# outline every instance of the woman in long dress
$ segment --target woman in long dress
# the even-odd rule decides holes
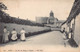
[[[15,27],[11,33],[12,35],[11,40],[13,41],[17,41],[17,33],[15,29]]]
[[[20,37],[21,41],[25,41],[25,33],[26,33],[23,27],[21,31],[20,32],[21,37],[20,35]]]
[[[9,37],[9,31],[8,31],[6,26],[5,25],[3,32],[4,30],[3,37],[3,43],[7,43],[9,40],[8,35]]]

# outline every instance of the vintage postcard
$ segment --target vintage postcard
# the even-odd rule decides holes
[[[80,52],[80,0],[0,0],[0,52]]]

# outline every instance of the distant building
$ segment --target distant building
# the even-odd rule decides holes
[[[58,19],[54,17],[54,13],[51,11],[49,15],[49,17],[36,17],[36,22],[39,23],[44,24],[48,26],[55,27],[60,27],[60,25],[65,21],[58,20]]]
[[[48,17],[36,17],[36,22],[39,23],[43,24],[47,24],[47,21]]]
[[[54,14],[51,10],[50,15],[48,19],[48,23],[51,24],[55,23],[53,22],[56,21],[56,20],[54,16]]]

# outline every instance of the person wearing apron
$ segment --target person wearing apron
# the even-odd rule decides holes
[[[16,28],[14,28],[11,33],[12,35],[11,40],[13,41],[17,41],[17,33],[15,29]]]

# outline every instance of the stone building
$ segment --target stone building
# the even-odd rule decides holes
[[[75,0],[72,7],[71,11],[67,19],[63,25],[62,23],[62,28],[66,28],[66,30],[68,34],[68,37],[71,32],[71,40],[70,44],[75,47],[78,47],[76,46],[80,45],[80,13],[79,15],[80,11],[80,0]],[[72,32],[69,31],[72,30]],[[73,40],[74,40],[74,41],[73,42]],[[72,43],[73,43],[73,44],[72,45]]]
[[[49,17],[36,17],[36,21],[37,23],[41,23],[51,27],[60,27],[61,25],[64,21],[65,20],[58,20],[58,19],[54,17],[54,13],[52,11],[49,13]]]
[[[36,23],[47,24],[47,21],[48,17],[36,17]]]

